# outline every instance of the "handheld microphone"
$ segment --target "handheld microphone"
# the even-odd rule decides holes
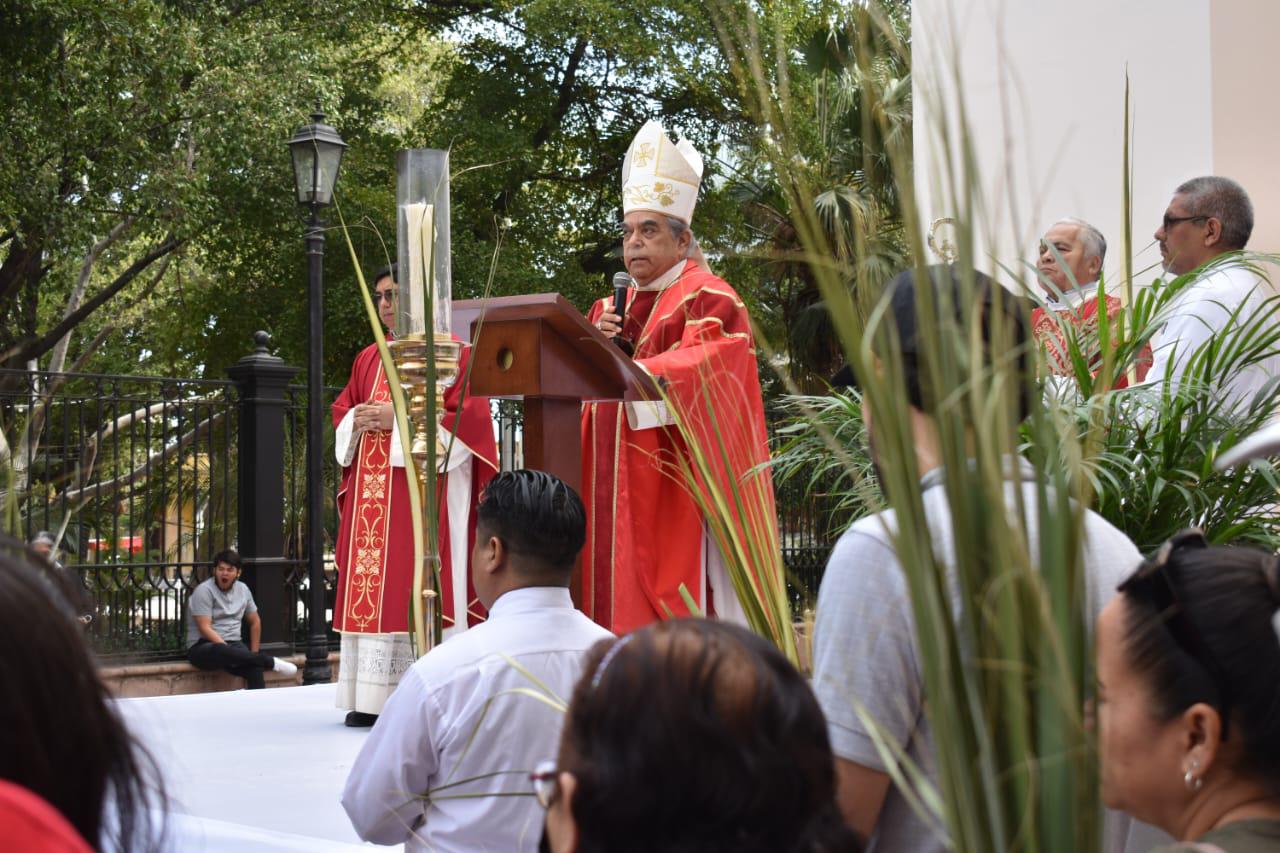
[[[626,303],[626,292],[632,280],[627,272],[617,272],[613,278],[614,296],[613,311],[619,318],[620,328],[625,317]],[[620,333],[613,338],[616,345],[629,355],[633,354],[634,346]]]

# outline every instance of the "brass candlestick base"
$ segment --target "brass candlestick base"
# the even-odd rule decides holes
[[[414,335],[389,342],[389,346],[399,374],[399,381],[408,401],[408,418],[414,431],[410,451],[415,463],[420,484],[425,488],[428,458],[427,391],[427,346],[425,337]],[[444,396],[446,389],[456,381],[459,373],[460,343],[447,334],[435,333],[433,343],[436,374],[435,400],[437,457],[441,458],[447,449],[439,425],[444,415]]]
[[[428,475],[430,466],[430,444],[428,424],[428,360],[426,336],[414,335],[391,341],[389,347],[396,365],[400,385],[408,401],[407,417],[413,432],[410,451],[421,494],[424,498],[423,511],[425,516]],[[436,333],[433,337],[433,346],[436,376],[435,389],[436,445],[435,449],[437,461],[442,460],[446,451],[440,423],[444,415],[444,392],[457,380],[462,345],[447,334]],[[440,556],[436,553],[423,554],[422,577],[434,579],[423,587],[420,604],[425,630],[419,640],[419,655],[433,648],[439,609],[438,590],[434,588],[440,565]],[[437,525],[438,518],[424,516],[424,525]]]

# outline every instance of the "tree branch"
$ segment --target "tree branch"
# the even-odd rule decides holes
[[[561,76],[555,107],[535,132],[531,140],[531,150],[535,152],[544,146],[561,126],[572,104],[578,71],[589,44],[586,38],[579,37],[574,44]],[[495,202],[495,212],[501,216],[509,209],[530,168],[528,161],[523,161],[511,173],[504,188]]]
[[[133,222],[133,217],[129,216],[119,221],[110,231],[106,237],[94,244],[84,258],[79,275],[70,295],[63,313],[64,318],[71,315],[79,308],[90,279],[93,268],[101,254],[118,239]],[[58,340],[54,347],[48,368],[49,372],[58,373],[62,371],[71,336],[70,330]]]
[[[136,261],[110,284],[40,337],[14,347],[0,359],[0,363],[21,362],[38,357],[51,349],[61,337],[108,301],[155,261],[174,251],[185,242],[170,234],[165,240]]]
[[[99,498],[104,492],[113,493],[149,475],[157,464],[182,452],[198,439],[208,434],[225,416],[224,410],[215,413],[179,438],[176,442],[153,453],[142,463],[127,473],[102,483],[95,483],[67,490],[60,498],[69,503],[85,498]],[[96,457],[98,442],[110,433],[131,425],[137,420],[148,418],[163,411],[170,404],[166,402],[133,412],[118,419],[102,433],[91,438],[90,452]]]

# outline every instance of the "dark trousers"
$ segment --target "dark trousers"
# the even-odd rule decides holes
[[[222,669],[246,680],[248,689],[262,689],[265,685],[263,672],[274,667],[274,659],[267,654],[251,652],[246,645],[238,641],[230,641],[224,644],[214,643],[202,638],[188,650],[189,661],[198,668],[204,670],[213,670]]]

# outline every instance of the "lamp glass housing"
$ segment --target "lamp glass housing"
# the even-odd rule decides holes
[[[327,206],[332,203],[333,191],[346,145],[335,129],[323,122],[324,114],[317,111],[312,117],[312,123],[299,128],[289,143],[294,167],[295,182],[298,203],[305,205]]]

